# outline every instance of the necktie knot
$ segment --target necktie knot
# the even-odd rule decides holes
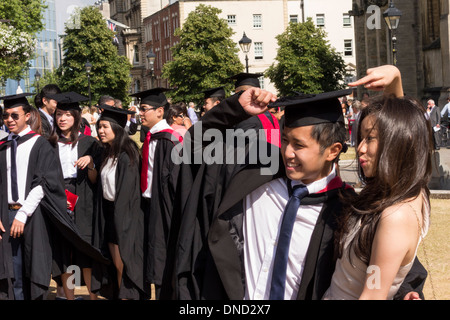
[[[11,140],[16,140],[17,141],[19,137],[19,135],[12,135],[11,138]]]
[[[297,185],[293,187],[293,189],[292,196],[297,198],[301,200],[303,198],[310,193],[305,185]]]

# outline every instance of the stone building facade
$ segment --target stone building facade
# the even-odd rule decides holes
[[[449,93],[450,87],[450,50],[449,37],[450,33],[449,14],[450,0],[394,0],[395,7],[402,11],[399,27],[396,33],[397,43],[397,65],[401,72],[405,93],[422,101],[433,98],[438,106],[442,108]],[[393,64],[393,60],[391,35],[382,15],[389,6],[389,0],[353,0],[353,7],[350,13],[354,17],[355,31],[357,77],[359,78],[365,75],[367,69],[384,64]],[[362,95],[363,89],[358,87],[358,97]]]

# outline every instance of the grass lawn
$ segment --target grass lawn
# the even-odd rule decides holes
[[[428,272],[428,276],[425,284],[424,291],[425,298],[429,300],[450,300],[450,243],[448,239],[450,227],[450,214],[449,210],[450,204],[450,199],[432,199],[431,204],[432,208],[430,222],[430,228],[427,235],[422,243],[419,247],[418,256],[425,268]]]

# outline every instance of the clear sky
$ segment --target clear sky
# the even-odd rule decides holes
[[[56,0],[55,3],[57,19],[56,24],[57,22],[57,34],[64,34],[64,25],[65,21],[69,18],[74,8],[79,7],[83,7],[88,5],[92,5],[97,1],[95,0]]]

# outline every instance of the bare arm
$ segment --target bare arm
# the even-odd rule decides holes
[[[392,94],[399,98],[404,96],[400,71],[398,68],[392,65],[385,65],[374,68],[367,69],[367,76],[360,79],[355,82],[347,84],[350,86],[357,87],[355,86],[363,85],[368,89],[375,91],[384,91],[384,94],[388,95]]]
[[[414,259],[415,252],[418,240],[418,227],[416,215],[413,210],[409,205],[404,204],[402,205],[395,205],[387,209],[383,212],[374,237],[370,261],[365,284],[360,299],[368,299],[372,300],[381,299],[386,299],[390,288],[397,274],[400,267],[406,265]]]

